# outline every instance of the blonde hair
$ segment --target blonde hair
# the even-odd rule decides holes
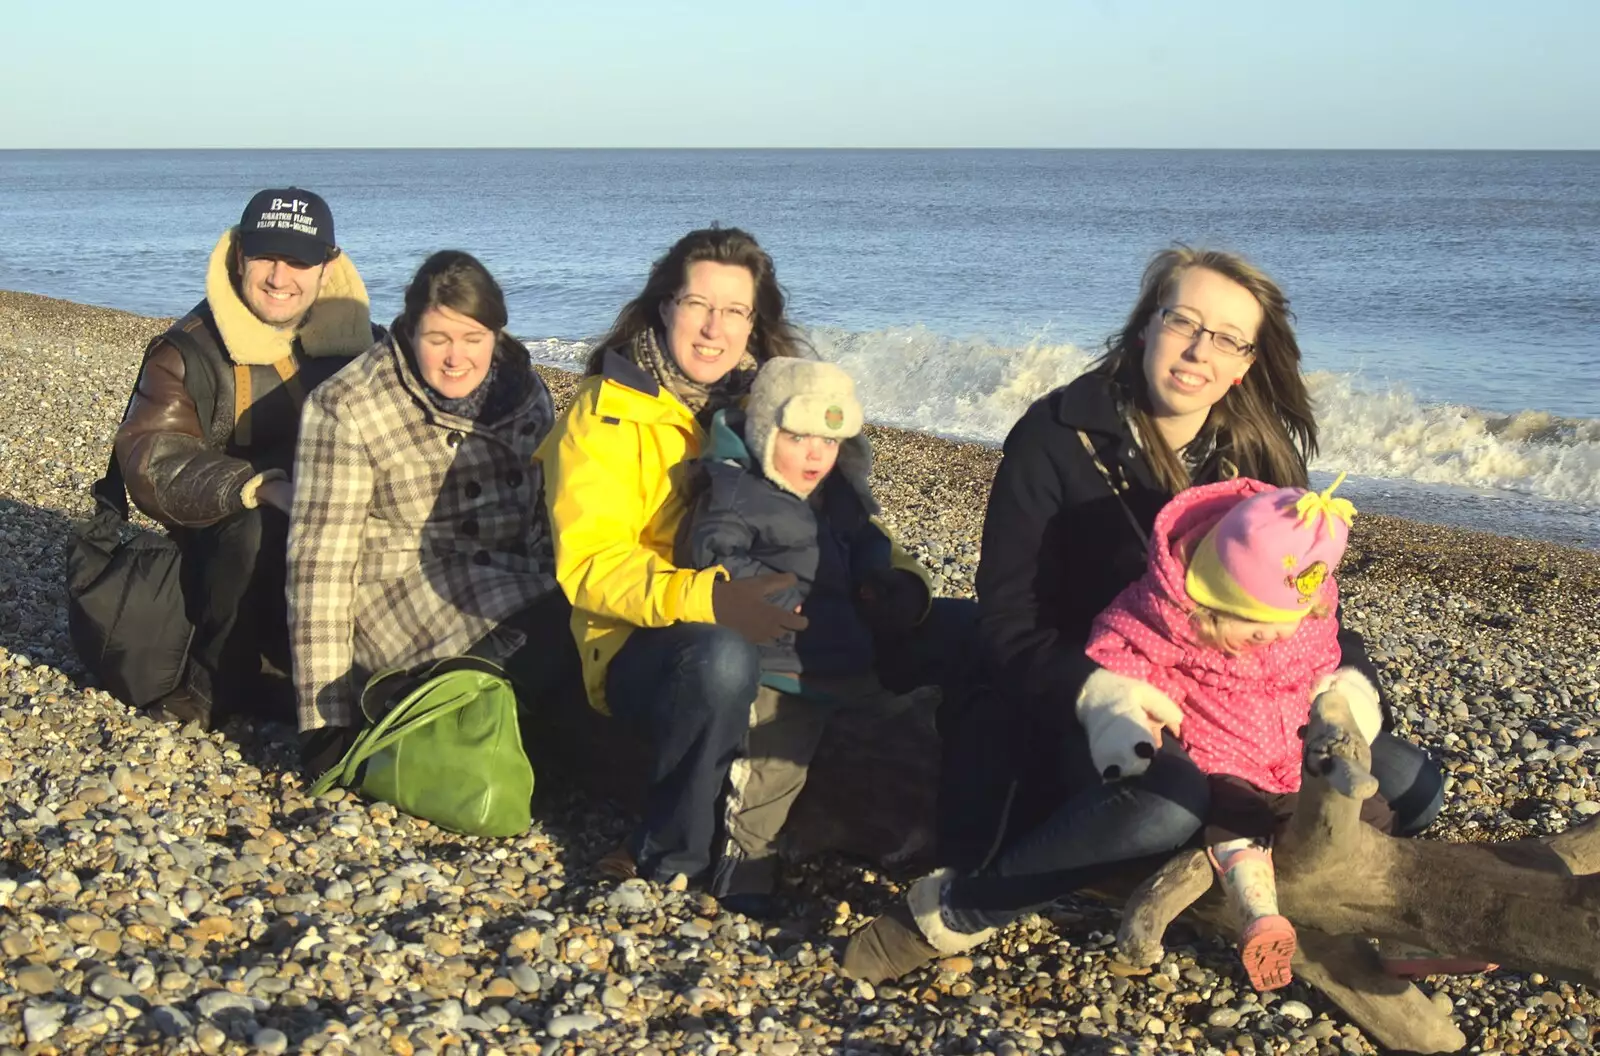
[[[1228,625],[1249,625],[1261,623],[1204,606],[1197,606],[1189,615],[1190,626],[1197,640],[1202,644],[1231,656],[1240,655],[1241,651],[1231,646],[1226,632]],[[1335,609],[1320,597],[1309,609],[1304,619],[1318,619],[1330,617]]]
[[[1254,367],[1212,407],[1206,426],[1215,430],[1220,448],[1238,474],[1281,486],[1308,486],[1306,466],[1317,450],[1316,427],[1306,386],[1300,372],[1301,354],[1293,329],[1287,296],[1271,278],[1238,255],[1217,250],[1197,249],[1181,245],[1155,253],[1143,275],[1140,295],[1123,328],[1107,340],[1106,351],[1093,370],[1117,381],[1132,398],[1131,416],[1158,481],[1174,494],[1191,484],[1188,470],[1155,426],[1144,368],[1145,347],[1141,334],[1186,271],[1195,267],[1213,271],[1246,288],[1260,304],[1264,315],[1255,342]]]

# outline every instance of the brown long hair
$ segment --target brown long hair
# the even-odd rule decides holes
[[[470,254],[459,250],[443,250],[430,255],[419,268],[405,291],[404,311],[395,326],[404,328],[408,340],[423,315],[431,308],[446,307],[471,319],[498,335],[505,330],[509,314],[502,289],[484,265]]]
[[[1116,381],[1131,397],[1131,415],[1158,481],[1175,493],[1191,484],[1188,469],[1155,426],[1143,362],[1145,352],[1142,333],[1156,310],[1169,297],[1182,274],[1190,268],[1205,268],[1240,284],[1254,296],[1264,313],[1255,344],[1253,368],[1212,407],[1205,428],[1215,431],[1220,453],[1243,475],[1281,486],[1307,486],[1307,464],[1317,451],[1317,431],[1306,386],[1300,372],[1301,354],[1294,332],[1287,296],[1271,278],[1241,257],[1228,252],[1179,246],[1156,253],[1143,274],[1140,296],[1122,329],[1106,340],[1106,351],[1092,369]]]
[[[758,362],[781,356],[808,356],[806,343],[785,317],[786,297],[776,278],[772,260],[751,235],[741,229],[712,227],[689,232],[653,263],[643,291],[622,308],[608,333],[596,343],[586,364],[585,375],[598,375],[605,352],[611,348],[630,356],[633,340],[646,329],[663,330],[662,304],[677,294],[686,282],[688,267],[703,260],[746,268],[753,277],[755,288],[755,313],[748,347]]]

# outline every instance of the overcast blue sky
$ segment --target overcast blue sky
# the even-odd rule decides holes
[[[0,147],[987,147],[1600,148],[1600,3],[1593,0],[1323,0],[1319,2],[1128,0],[744,0],[568,0],[396,0],[257,3],[3,0],[8,48],[0,72]]]

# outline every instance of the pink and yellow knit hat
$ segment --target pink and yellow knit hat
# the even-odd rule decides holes
[[[1322,493],[1296,488],[1282,488],[1253,495],[1229,510],[1203,538],[1192,555],[1186,575],[1186,592],[1197,604],[1251,621],[1271,623],[1297,622],[1310,612],[1345,552],[1355,509],[1349,500],[1332,496],[1345,477],[1343,473]]]

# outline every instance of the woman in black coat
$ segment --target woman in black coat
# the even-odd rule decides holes
[[[852,938],[845,971],[869,981],[897,977],[933,959],[972,948],[1013,918],[1102,878],[1129,860],[1172,853],[1197,834],[1208,807],[1207,780],[1141,706],[1143,684],[1098,668],[1084,653],[1092,619],[1146,569],[1145,542],[1159,510],[1182,488],[1239,475],[1303,488],[1317,436],[1286,299],[1273,281],[1233,254],[1179,248],[1158,253],[1146,270],[1138,303],[1093,370],[1036,402],[1009,434],[989,499],[978,578],[982,643],[994,677],[992,699],[944,720],[946,783],[941,803],[945,859],[955,865],[913,883],[906,900]],[[1373,769],[1405,835],[1425,828],[1442,805],[1443,773],[1424,752],[1386,732],[1372,745]],[[1378,682],[1358,634],[1342,632],[1345,674]]]

